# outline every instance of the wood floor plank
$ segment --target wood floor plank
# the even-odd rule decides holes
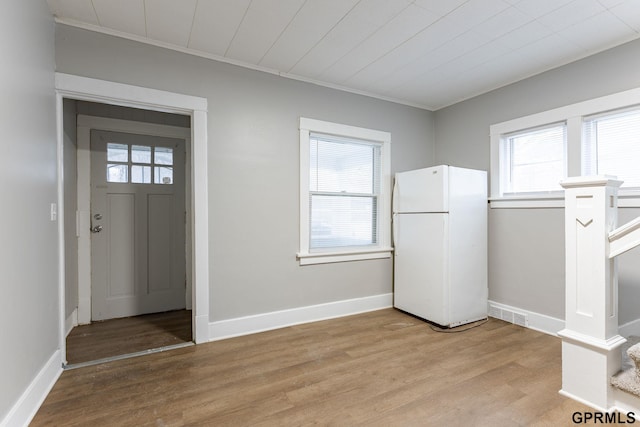
[[[94,322],[90,324],[77,326],[71,331],[66,340],[67,360],[69,364],[75,364],[173,345],[189,342],[192,340],[191,324],[191,310],[177,310],[175,311],[159,313]]]
[[[560,339],[494,319],[473,329],[460,333],[440,333],[432,330],[428,324],[396,310],[388,309],[359,315],[302,325],[63,372],[31,425],[100,426],[237,426],[328,425],[345,426],[400,425],[404,426],[457,425],[525,426],[544,420],[546,426],[570,425],[572,412],[591,410],[559,395],[561,376]]]

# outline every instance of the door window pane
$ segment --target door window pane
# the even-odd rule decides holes
[[[128,162],[128,144],[107,143],[107,160],[113,162]]]
[[[155,147],[148,145],[133,145],[113,143],[107,143],[107,156],[108,160],[107,171],[107,182],[125,183],[129,182],[139,184],[173,184],[173,148],[161,147]],[[129,149],[131,154],[129,157]]]
[[[146,146],[132,145],[131,152],[132,162],[137,163],[142,163],[151,164],[151,146]]]
[[[128,183],[128,165],[124,164],[107,164],[107,182],[120,183]]]
[[[131,183],[138,183],[151,184],[151,167],[149,166],[136,165],[132,165],[131,175]]]
[[[173,184],[173,168],[164,166],[163,167],[157,166],[153,169],[155,169],[155,173],[154,182],[157,184]]]
[[[155,156],[154,161],[156,164],[169,165],[173,165],[173,149],[164,147],[155,147],[154,152],[155,150]]]

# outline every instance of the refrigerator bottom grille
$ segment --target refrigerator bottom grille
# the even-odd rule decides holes
[[[472,323],[487,319],[486,315],[484,316],[476,317],[455,322],[445,325],[440,324],[425,318],[419,316],[401,309],[397,307],[394,308],[417,319],[425,322],[438,328],[443,329],[451,329]]]

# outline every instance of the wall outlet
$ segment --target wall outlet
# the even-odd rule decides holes
[[[56,221],[57,219],[57,204],[55,203],[51,203],[50,208],[50,220],[52,221]]]

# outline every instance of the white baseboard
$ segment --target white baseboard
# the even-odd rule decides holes
[[[489,301],[489,316],[501,319],[512,323],[521,324],[512,320],[507,316],[499,316],[503,313],[510,313],[518,315],[520,319],[524,318],[527,321],[522,326],[545,333],[550,335],[557,336],[557,332],[565,328],[565,324],[564,320],[538,313],[499,303],[493,301]]]
[[[194,316],[193,325],[195,329],[194,339],[196,344],[205,343],[210,341],[210,331],[211,329],[209,321],[209,313],[202,315]]]
[[[27,426],[33,418],[58,379],[62,372],[62,366],[60,350],[56,350],[21,396],[3,420],[0,421],[0,427]]]
[[[616,408],[605,408],[595,405],[591,402],[581,398],[573,394],[561,389],[560,391],[559,389],[559,394],[563,396],[581,403],[584,405],[594,409],[599,412],[609,412]]]
[[[73,310],[73,311],[67,318],[65,322],[65,337],[68,336],[72,329],[76,326],[78,326],[78,310],[77,308]]]
[[[640,336],[640,319],[632,321],[619,326],[619,330],[618,334],[624,337],[635,336]]]
[[[504,318],[500,316],[500,312],[513,313],[525,315],[527,320],[527,324],[523,326],[545,333],[556,336],[558,332],[565,328],[565,324],[564,320],[533,312],[504,304],[498,303],[493,301],[489,301],[489,316],[515,323],[508,318]],[[635,336],[640,336],[640,319],[638,319],[619,326],[618,334],[624,337]],[[499,311],[492,314],[492,309],[498,309]]]
[[[640,413],[640,398],[631,394],[616,388],[612,388],[613,400],[615,404],[615,409],[619,411],[623,415],[622,419],[625,419],[624,414],[629,414],[627,413],[633,412],[637,418]]]
[[[78,314],[78,324],[80,325],[91,324],[91,309],[90,311],[91,303],[91,297],[79,297],[78,308],[77,306]]]
[[[371,311],[393,307],[393,293],[388,293],[374,296],[352,299],[291,309],[213,322],[209,323],[209,340],[213,341],[296,325],[311,322],[346,316]]]

